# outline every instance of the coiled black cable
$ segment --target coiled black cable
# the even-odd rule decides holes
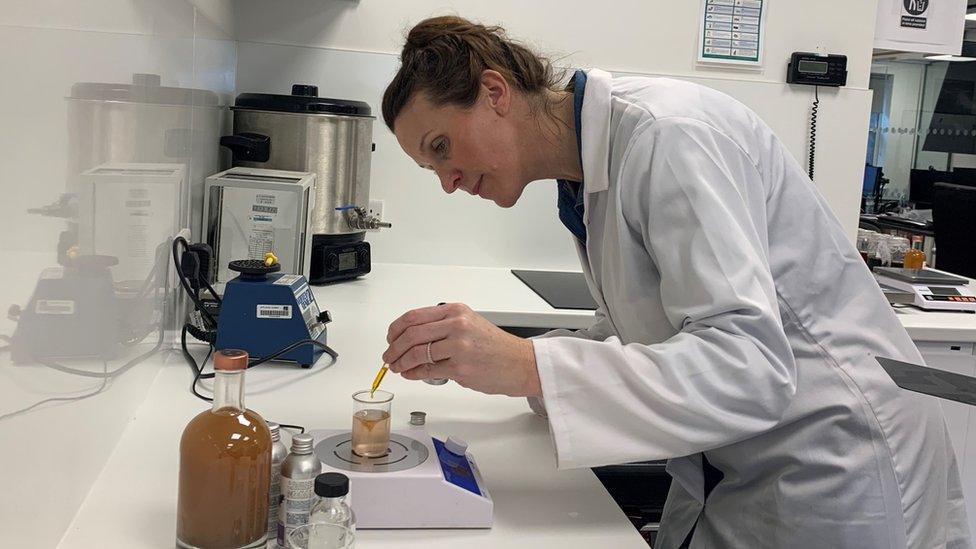
[[[814,171],[816,144],[817,122],[819,106],[819,87],[815,85],[815,99],[812,105],[811,116],[810,135],[808,173],[809,179],[814,180]]]

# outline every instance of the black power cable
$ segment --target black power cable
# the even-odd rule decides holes
[[[278,351],[260,359],[250,359],[246,368],[249,369],[254,367],[276,359],[300,346],[310,344],[321,348],[331,357],[333,362],[338,359],[338,353],[329,346],[314,339],[303,339],[295,342]],[[185,325],[181,334],[181,340],[183,353],[194,372],[198,377],[196,381],[200,379],[211,379],[215,377],[215,373],[202,373],[203,365],[197,366],[196,361],[189,352],[187,346],[186,335],[190,330],[191,326]],[[212,343],[209,346],[211,354],[215,349]]]
[[[812,181],[814,178],[814,170],[816,145],[817,123],[819,104],[819,86],[815,86],[815,99],[812,105],[811,114],[810,137],[809,152],[808,175]]]
[[[210,379],[215,377],[214,373],[203,373],[203,369],[212,356],[215,349],[212,344],[208,344],[208,351],[203,361],[198,365],[194,357],[189,351],[186,338],[188,326],[184,326],[181,335],[181,344],[183,353],[194,374],[191,389],[192,394],[198,398],[211,403],[213,399],[202,394],[196,389],[200,379]],[[249,362],[247,369],[254,367],[277,358],[302,345],[309,344],[319,346],[331,357],[333,362],[338,359],[338,354],[327,345],[312,339],[298,341],[266,357]],[[297,430],[301,433],[305,433],[305,427],[298,425],[279,423],[280,427],[288,429]]]
[[[215,329],[217,325],[217,321],[205,308],[199,296],[199,292],[191,287],[183,268],[183,262],[180,255],[181,249],[184,254],[189,254],[195,258],[195,253],[190,251],[190,246],[184,237],[178,236],[173,240],[172,251],[173,260],[180,283],[186,293],[193,302],[196,310],[200,312],[208,325],[208,329]],[[203,282],[203,284],[219,304],[223,302],[216,292],[205,278],[199,276],[199,262],[193,265],[196,274],[195,279]]]
[[[194,261],[188,266],[197,285],[205,287],[219,304],[223,304],[221,298],[200,271],[200,258],[183,236],[178,236],[173,240],[172,257],[181,286],[193,302],[195,307],[205,319],[206,329],[201,329],[191,324],[185,324],[181,331],[181,346],[183,354],[194,375],[191,385],[191,393],[198,398],[207,402],[213,402],[212,398],[202,394],[196,389],[201,379],[211,379],[215,377],[215,373],[202,373],[215,351],[217,320],[207,311],[199,297],[199,291],[193,288],[184,269],[181,253]],[[249,361],[247,369],[260,365],[280,357],[303,345],[314,345],[324,350],[331,358],[333,364],[338,358],[338,353],[327,345],[314,339],[304,339],[295,342],[267,356]],[[188,349],[187,338],[188,333],[208,346],[207,354],[199,365]],[[279,423],[280,427],[305,432],[305,427],[298,425]]]
[[[112,375],[108,371],[108,366],[107,362],[103,361],[103,375],[100,376],[102,380],[98,387],[88,392],[81,395],[69,397],[54,397],[41,400],[18,410],[0,415],[0,421],[8,419],[28,412],[38,407],[51,402],[74,402],[86,399],[98,395],[106,388]]]
[[[42,400],[16,411],[0,415],[0,421],[28,412],[39,406],[51,402],[67,402],[83,400],[100,394],[107,386],[109,380],[122,374],[160,350],[164,336],[164,329],[160,326],[158,338],[153,348],[129,361],[112,371],[108,371],[108,363],[103,360],[103,372],[94,372],[72,368],[50,361],[34,357],[35,361],[42,365],[56,370],[75,375],[94,378],[103,380],[98,388],[79,396],[67,397],[55,397]]]

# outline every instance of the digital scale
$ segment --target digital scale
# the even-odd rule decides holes
[[[976,295],[970,287],[968,279],[929,269],[909,269],[878,267],[873,270],[879,283],[912,293],[914,298],[911,304],[924,310],[942,310],[976,312]]]
[[[358,529],[427,528],[491,528],[493,518],[493,502],[478,468],[465,443],[453,436],[444,441],[431,437],[422,426],[413,426],[408,429],[391,432],[388,455],[376,458],[361,457],[351,452],[351,435],[350,431],[322,430],[309,431],[315,441],[314,452],[323,464],[323,472],[338,472],[350,477],[350,503],[356,515]]]

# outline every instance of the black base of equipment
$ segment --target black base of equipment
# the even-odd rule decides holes
[[[370,272],[370,244],[364,241],[365,233],[355,233],[347,235],[313,235],[311,257],[310,276],[309,283],[318,285],[360,277]]]
[[[22,311],[12,306],[9,316],[17,321],[17,326],[11,338],[11,357],[14,363],[30,363],[38,359],[95,357],[105,360],[113,359],[119,350],[119,313],[109,267],[117,263],[115,257],[99,256],[80,256],[63,267],[54,267],[44,271],[28,304]]]

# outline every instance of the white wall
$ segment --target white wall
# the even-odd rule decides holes
[[[602,67],[611,70],[682,75],[700,74],[693,68],[700,1],[618,0],[611,2],[570,1],[474,0],[416,0],[408,2],[393,0],[349,1],[293,0],[285,3],[256,0],[236,0],[238,40],[398,54],[406,29],[424,17],[449,13],[504,26],[510,34],[554,55],[569,55],[567,64]],[[789,53],[796,50],[814,51],[819,47],[832,53],[844,53],[850,57],[851,88],[867,88],[877,2],[873,0],[853,2],[842,0],[780,0],[770,3],[767,41],[768,61],[765,73],[735,73],[735,79],[784,81]]]
[[[841,90],[821,90],[816,181],[851,236],[856,228],[872,92],[867,89],[876,2],[782,0],[770,4],[765,71],[757,72],[696,68],[694,61],[700,3],[633,0],[614,2],[610,13],[604,4],[589,2],[431,2],[328,2],[296,0],[285,3],[244,0],[238,1],[235,21],[239,40],[238,92],[286,92],[294,81],[318,84],[321,94],[368,101],[378,113],[382,91],[397,67],[396,57],[406,28],[426,16],[450,12],[505,26],[513,37],[527,41],[565,66],[600,67],[614,72],[687,77],[727,92],[754,108],[775,130],[804,166],[813,88],[785,85],[786,64],[792,51],[822,51],[849,55],[849,86]],[[443,196],[430,173],[419,170],[402,152],[379,119],[374,128],[377,150],[373,157],[372,197],[385,200],[385,215],[395,228],[369,236],[375,261],[576,269],[579,264],[567,233],[557,221],[554,185],[541,182],[531,186],[516,207],[507,211],[466,195]]]
[[[97,128],[69,135],[66,98],[75,82],[130,83],[133,73],[158,73],[163,85],[209,89],[227,98],[233,95],[236,46],[229,33],[234,25],[228,2],[221,0],[192,1],[104,0],[81,2],[49,0],[5,0],[0,11],[0,115],[4,125],[0,138],[0,183],[4,193],[0,203],[0,252],[9,264],[0,277],[0,311],[6,312],[11,305],[27,306],[42,269],[54,265],[59,233],[68,226],[65,219],[28,214],[27,209],[51,203],[67,188],[69,154],[96,141]],[[158,354],[111,380],[99,395],[81,401],[48,403],[30,412],[0,419],[0,531],[4,532],[3,547],[55,547],[116,444],[122,430],[144,398],[164,358]],[[99,387],[101,381],[56,371],[36,363],[12,364],[10,349],[0,350],[0,417],[46,398],[69,398],[83,395]],[[124,349],[120,358],[108,362],[109,371],[154,347],[155,333],[139,344]],[[64,365],[97,373],[104,367],[100,360],[77,357],[57,360]],[[132,120],[133,146],[142,145],[138,136],[153,132],[143,121]],[[18,325],[0,314],[0,334],[10,336]],[[196,143],[185,163],[192,166],[207,153]],[[72,337],[51,329],[50,339]],[[187,115],[186,128],[195,129],[192,113]]]

